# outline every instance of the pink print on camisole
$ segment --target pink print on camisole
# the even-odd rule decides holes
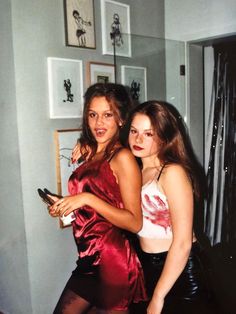
[[[156,178],[155,179],[145,184],[142,188],[142,202],[143,222],[143,226],[141,230],[138,234],[139,236],[149,238],[163,239],[167,239],[172,238],[172,232],[170,215],[168,203],[165,195],[160,192]]]

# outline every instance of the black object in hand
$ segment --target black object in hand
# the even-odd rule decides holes
[[[44,192],[49,195],[54,196],[58,198],[62,198],[64,196],[60,195],[53,193],[47,189],[45,188],[44,187]]]
[[[44,202],[45,202],[50,206],[54,204],[54,202],[43,190],[39,188],[38,191],[37,189],[39,195]]]

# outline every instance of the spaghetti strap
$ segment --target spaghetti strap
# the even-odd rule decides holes
[[[107,160],[109,163],[115,155],[122,149],[125,147],[121,146],[119,147],[113,151]]]
[[[165,164],[164,164],[161,169],[157,178],[157,181],[159,181],[160,177],[165,166]]]

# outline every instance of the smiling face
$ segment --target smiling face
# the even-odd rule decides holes
[[[146,114],[138,113],[134,115],[131,125],[129,135],[129,145],[132,152],[134,156],[141,158],[145,158],[149,157],[156,156],[159,150],[159,143],[158,138],[149,118]]]
[[[88,124],[89,128],[97,143],[98,147],[97,151],[102,151],[119,132],[119,125],[121,125],[121,121],[119,121],[119,117],[117,117],[117,113],[113,111],[111,106],[108,102],[104,96],[99,96],[93,98],[89,106],[88,113]]]

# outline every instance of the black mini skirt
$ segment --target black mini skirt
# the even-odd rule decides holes
[[[195,242],[192,247],[186,266],[177,280],[165,298],[164,308],[162,313],[173,313],[178,314],[189,313],[196,313],[200,314],[211,313],[216,313],[211,294],[207,284],[207,277],[201,259],[201,249],[199,243]],[[146,289],[149,297],[151,300],[152,295],[163,268],[168,252],[164,252],[155,254],[139,251],[139,257],[143,268],[146,284]]]

